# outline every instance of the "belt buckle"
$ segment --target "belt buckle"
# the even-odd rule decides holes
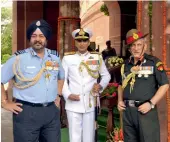
[[[44,107],[48,106],[48,103],[44,103],[42,104],[43,106]]]
[[[134,107],[135,107],[135,104],[134,100],[129,100],[129,106]]]

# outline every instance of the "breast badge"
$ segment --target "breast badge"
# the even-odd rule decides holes
[[[46,61],[45,66],[46,70],[58,70],[59,66],[57,62],[55,61]]]
[[[132,72],[138,75],[139,78],[143,76],[146,78],[149,77],[150,74],[153,74],[153,66],[135,66],[131,68],[131,72]]]
[[[52,70],[53,68],[53,62],[51,61],[46,61],[45,66],[46,70]]]
[[[53,70],[55,70],[55,71],[59,69],[59,66],[57,62],[53,62]]]
[[[94,78],[96,78],[96,80],[99,76],[98,72],[100,68],[101,64],[101,60],[99,61],[100,60],[91,59],[86,60],[88,61],[82,61],[79,66],[79,71],[82,72],[83,71],[83,67],[87,70],[88,74]],[[92,57],[93,58],[92,56],[90,57],[89,58],[91,58]]]
[[[49,81],[51,76],[51,72],[49,72],[53,70],[56,71],[59,69],[59,64],[55,61],[49,61],[49,60],[45,62],[45,70],[46,68],[45,72],[45,76],[47,83]]]

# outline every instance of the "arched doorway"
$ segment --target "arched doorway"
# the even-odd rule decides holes
[[[121,39],[121,43],[120,54],[121,56],[125,56],[127,57],[129,56],[129,52],[128,51],[124,51],[123,47],[125,43],[126,38],[126,34],[130,29],[138,27],[137,26],[137,2],[135,1],[118,1],[120,7],[121,13]]]
[[[123,47],[125,43],[126,35],[126,34],[130,29],[138,27],[137,26],[137,1],[105,1],[107,2],[103,2],[107,5],[109,12],[109,39],[110,39],[112,43],[112,48],[113,46],[116,50],[118,54],[118,55],[123,56],[129,56],[128,52],[125,53],[125,51]]]

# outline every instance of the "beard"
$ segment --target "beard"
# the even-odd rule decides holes
[[[39,41],[33,41],[35,42],[30,42],[31,47],[35,50],[37,51],[40,50],[44,49],[47,45],[47,41],[43,42]]]

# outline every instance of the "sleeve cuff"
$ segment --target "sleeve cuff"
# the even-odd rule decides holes
[[[67,94],[63,94],[63,96],[65,100],[65,102],[68,98],[70,94],[71,93]]]

